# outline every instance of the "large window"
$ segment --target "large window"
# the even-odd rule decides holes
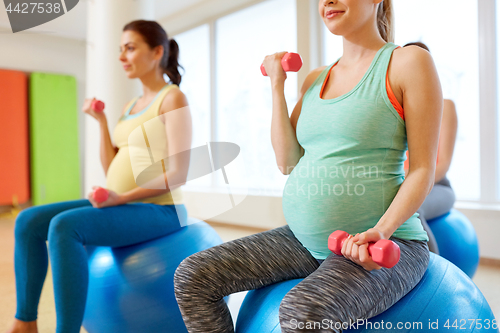
[[[458,199],[465,200],[476,200],[480,199],[479,128],[479,78],[478,55],[478,7],[477,0],[470,1],[462,0],[394,0],[395,14],[396,44],[403,46],[407,42],[420,41],[428,46],[438,71],[443,91],[443,97],[454,101],[457,109],[458,119],[458,133],[452,163],[447,175],[456,193]]]
[[[443,91],[443,97],[454,101],[457,107],[458,119],[458,131],[454,154],[451,166],[447,175],[456,193],[458,199],[465,200],[478,200],[480,196],[479,129],[479,89],[477,0],[472,1],[460,0],[394,0],[395,18],[395,44],[402,46],[409,42],[420,41],[426,44],[430,50],[439,74]],[[324,25],[324,65],[331,64],[342,56],[342,37],[334,36]],[[460,181],[467,178],[467,182]]]
[[[261,75],[260,66],[265,56],[282,51],[296,52],[296,8],[294,2],[287,0],[269,0],[223,17],[214,22],[215,39],[211,40],[210,26],[207,24],[174,36],[180,46],[180,63],[185,69],[181,86],[189,101],[193,118],[193,148],[211,141],[236,143],[240,148],[240,159],[242,166],[233,170],[229,181],[232,188],[250,189],[251,193],[257,195],[280,195],[286,179],[277,167],[271,141],[272,97],[270,79]],[[194,189],[202,187],[226,187],[223,173],[217,172],[188,183],[187,187]],[[285,93],[290,115],[297,101],[297,74],[289,73],[285,85]],[[212,42],[215,48],[215,72],[211,73],[210,47]],[[211,87],[211,75],[215,76],[215,87]],[[211,105],[215,105],[215,110],[211,110]],[[215,120],[213,128],[211,124]]]
[[[179,45],[179,63],[184,69],[183,73],[181,69],[182,79],[180,88],[186,96],[189,104],[193,122],[193,136],[192,147],[196,147],[207,144],[210,140],[210,124],[211,120],[210,111],[210,50],[209,25],[203,25],[173,37]],[[211,186],[211,175],[207,175],[194,180],[192,180],[187,184],[190,186]]]
[[[262,76],[259,68],[265,56],[282,51],[296,52],[296,9],[294,0],[270,0],[216,20],[216,81],[217,141],[225,141],[235,143],[241,148],[240,152],[244,165],[232,180],[232,186],[246,188],[255,194],[274,194],[283,189],[286,178],[278,169],[271,141],[272,98],[270,78]],[[295,73],[288,73],[285,85],[285,94],[290,115],[297,101],[297,77]],[[219,172],[216,185],[224,186],[224,179]]]

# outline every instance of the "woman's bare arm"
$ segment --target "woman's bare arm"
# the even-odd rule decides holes
[[[436,183],[443,179],[450,167],[454,150],[458,125],[457,115],[454,102],[445,98],[444,103],[440,134],[439,143],[439,154],[436,167],[435,180]]]
[[[432,57],[428,52],[416,46],[410,46],[394,51],[393,58],[398,57],[396,70],[398,74],[399,87],[402,92],[409,152],[409,171],[396,196],[387,210],[375,227],[388,237],[417,211],[433,187],[435,175],[435,165],[443,106],[443,100],[440,82]]]
[[[304,154],[304,150],[298,142],[296,135],[296,127],[301,111],[303,96],[322,71],[327,67],[325,66],[316,69],[310,72],[306,78],[302,86],[299,94],[299,98],[290,117],[288,115],[288,111],[284,94],[284,85],[279,83],[273,85],[273,112],[271,130],[271,140],[276,157],[276,161],[281,172],[285,175],[290,174],[293,169]]]
[[[118,148],[113,145],[111,141],[111,138],[108,127],[107,119],[105,117],[99,121],[101,142],[100,145],[100,156],[101,162],[105,175],[107,175],[108,170],[111,163],[118,151]]]
[[[107,120],[105,112],[97,112],[91,108],[92,102],[96,100],[95,98],[87,98],[84,102],[82,109],[83,112],[91,116],[98,121],[100,128],[100,155],[101,163],[106,176],[107,174],[108,168],[118,151],[118,148],[114,147],[111,141],[111,138],[109,133]],[[122,115],[125,111],[125,107],[122,113]]]

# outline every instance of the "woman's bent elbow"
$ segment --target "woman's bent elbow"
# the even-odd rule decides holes
[[[282,174],[284,175],[288,175],[292,172],[296,165],[284,164],[278,164],[278,167]]]

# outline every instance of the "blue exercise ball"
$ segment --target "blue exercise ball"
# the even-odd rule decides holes
[[[448,213],[434,219],[428,220],[428,224],[434,235],[439,249],[439,255],[450,261],[472,278],[476,271],[479,263],[479,246],[476,233],[472,224],[465,215],[455,209],[451,209]]]
[[[189,217],[187,226],[169,235],[135,245],[117,248],[103,247],[87,247],[89,270],[89,277],[88,294],[83,325],[89,333],[155,333],[162,332],[183,333],[187,332],[174,294],[173,279],[175,271],[182,260],[195,253],[223,243],[214,229],[204,222]]]
[[[423,277],[416,287],[389,309],[365,322],[361,322],[358,327],[352,327],[343,331],[344,333],[377,332],[388,332],[392,331],[412,333],[431,332],[459,332],[463,333],[498,332],[498,324],[486,300],[480,291],[467,275],[454,265],[440,256],[430,253],[430,260],[429,265]],[[236,324],[236,333],[280,333],[279,314],[279,307],[282,299],[289,291],[303,279],[295,279],[274,284],[260,289],[249,291],[240,309]],[[398,329],[398,323],[402,323],[402,328]],[[472,326],[470,320],[476,320]]]

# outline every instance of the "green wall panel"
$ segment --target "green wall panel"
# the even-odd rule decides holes
[[[33,204],[38,205],[70,200],[81,199],[81,185],[78,134],[78,122],[77,89],[76,79],[72,76],[41,73],[32,73],[30,77],[30,140],[31,172],[31,190]]]

